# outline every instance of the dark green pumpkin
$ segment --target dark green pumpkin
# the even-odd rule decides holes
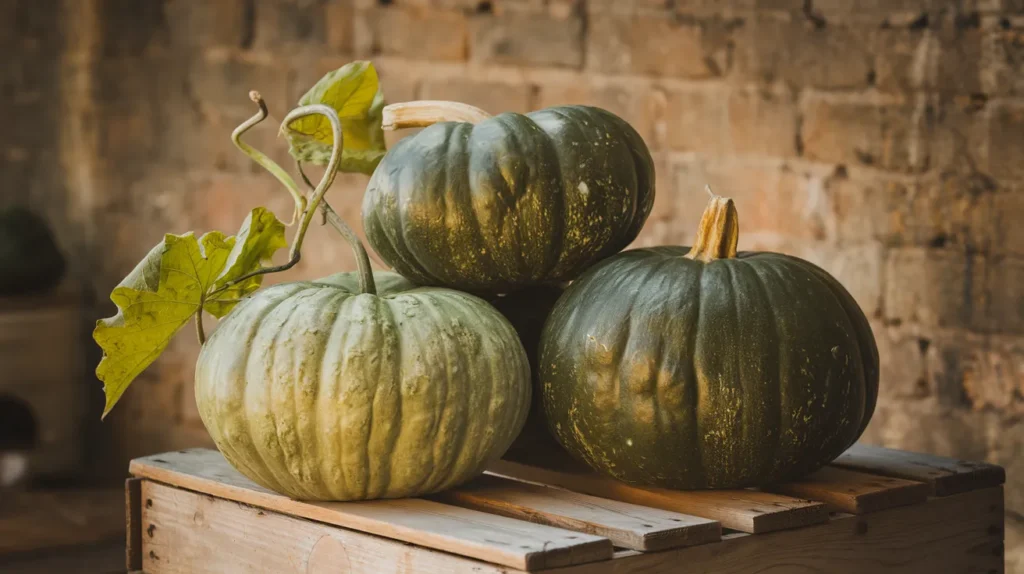
[[[553,309],[542,336],[540,359],[544,409],[556,437],[569,452],[599,471],[631,483],[682,489],[747,487],[803,476],[834,459],[858,439],[873,413],[878,389],[878,353],[868,321],[849,293],[825,271],[804,260],[778,253],[735,253],[738,223],[732,201],[716,197],[703,217],[696,247],[660,247],[627,251],[596,264],[569,287]]]
[[[63,276],[65,269],[65,261],[57,246],[49,228],[45,221],[33,212],[23,207],[10,207],[0,211],[0,295],[14,295],[43,292],[55,286]]]
[[[586,106],[552,107],[527,114],[505,113],[475,124],[463,122],[440,122],[398,142],[381,161],[368,184],[363,205],[364,230],[372,247],[396,271],[419,284],[447,286],[469,291],[508,292],[525,286],[570,280],[592,264],[622,249],[636,237],[651,210],[654,198],[654,166],[644,141],[628,123],[608,111]]]
[[[545,285],[523,289],[513,293],[489,297],[489,302],[508,319],[516,331],[524,348],[531,367],[533,390],[531,407],[524,427],[505,455],[505,459],[538,463],[550,460],[565,459],[566,453],[549,433],[544,417],[539,378],[538,351],[543,327],[557,300],[563,292],[563,288],[555,285]]]

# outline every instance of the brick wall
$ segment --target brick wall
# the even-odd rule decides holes
[[[319,75],[354,58],[372,58],[380,70],[389,102],[421,98],[462,100],[496,113],[573,102],[599,105],[626,117],[643,135],[657,158],[658,200],[639,244],[688,243],[706,199],[703,184],[736,199],[742,217],[741,247],[786,251],[822,264],[846,284],[871,318],[882,356],[882,398],[865,440],[892,446],[992,461],[1006,465],[1009,559],[1023,561],[1024,493],[1024,62],[1024,3],[1019,0],[320,0],[147,0],[0,1],[0,45],[19,47],[2,77],[0,151],[5,198],[26,192],[60,225],[63,244],[74,256],[79,276],[95,296],[97,317],[111,313],[107,292],[166,231],[234,229],[251,206],[265,203],[284,216],[290,207],[286,194],[230,146],[228,133],[253,111],[245,93],[259,88],[277,119]],[[132,455],[207,441],[194,405],[190,378],[197,345],[187,334],[137,382],[102,430],[112,469]],[[313,276],[353,267],[349,253],[331,234],[317,228],[293,277]],[[332,203],[356,224],[364,177],[344,176],[332,192]],[[252,141],[283,160],[286,149],[269,124]]]

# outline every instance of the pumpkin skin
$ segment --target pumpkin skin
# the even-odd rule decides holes
[[[654,200],[654,165],[644,141],[626,121],[600,108],[563,105],[526,114],[504,113],[474,125],[466,122],[441,122],[399,141],[384,157],[369,182],[363,202],[363,222],[367,239],[384,261],[417,284],[447,286],[468,291],[498,293],[510,292],[525,286],[571,280],[591,264],[624,248],[636,237],[649,214]]]
[[[528,361],[513,328],[492,306],[472,295],[442,288],[418,288],[394,273],[374,273],[378,295],[360,293],[356,273],[341,273],[317,281],[280,284],[265,288],[230,312],[203,346],[196,369],[196,398],[202,420],[221,452],[235,468],[262,486],[301,500],[355,500],[417,496],[447,489],[470,479],[503,454],[519,432],[527,414],[531,394]]]
[[[54,287],[63,277],[67,265],[46,222],[40,217],[24,207],[15,206],[0,210],[0,295],[20,295],[29,293],[46,291]]]
[[[564,459],[567,455],[548,430],[541,400],[541,388],[539,376],[538,353],[542,329],[556,302],[564,290],[560,285],[544,285],[525,289],[509,294],[488,298],[489,302],[508,319],[516,331],[525,350],[530,364],[533,389],[530,411],[522,431],[504,455],[505,459],[526,463],[530,462],[539,463],[544,461]]]
[[[542,402],[554,435],[569,452],[596,470],[626,482],[678,489],[733,488],[762,485],[800,477],[828,463],[857,441],[873,413],[878,391],[878,353],[868,321],[849,293],[825,271],[804,260],[782,254],[753,252],[707,261],[688,259],[689,247],[658,247],[624,252],[599,263],[573,283],[557,303],[545,327],[540,348]]]

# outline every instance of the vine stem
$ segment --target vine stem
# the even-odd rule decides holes
[[[358,268],[360,289],[363,293],[376,294],[376,287],[366,250],[359,239],[351,229],[324,200],[324,195],[333,183],[340,165],[344,143],[341,123],[336,111],[331,107],[320,104],[313,104],[297,108],[288,113],[280,125],[282,130],[296,120],[313,115],[322,115],[327,118],[331,126],[334,145],[324,175],[313,191],[309,200],[304,202],[299,225],[291,245],[288,262],[281,266],[262,268],[246,274],[224,285],[221,290],[228,288],[254,276],[287,270],[297,264],[301,256],[301,250],[307,230],[318,208],[322,210],[328,220],[350,245],[355,254]],[[282,177],[278,177],[294,196],[302,196],[292,178],[272,160],[261,154],[265,161],[259,163],[274,174],[282,173],[287,179],[287,183]],[[266,106],[255,99],[263,111]]]
[[[325,199],[322,204],[321,210],[323,217],[322,225],[329,223],[341,234],[344,235],[343,231],[336,224],[337,220],[344,224],[344,220],[340,218]],[[315,187],[308,178],[305,172],[301,161],[296,160],[296,166],[301,178],[309,189],[313,190]],[[372,250],[368,249],[363,244],[363,248],[371,262],[375,262],[379,265],[386,268],[388,264],[380,259]],[[329,213],[334,213],[335,219],[329,217]],[[345,227],[351,227],[346,224]],[[359,257],[357,252],[357,258]]]
[[[266,119],[269,114],[267,106],[258,91],[249,91],[249,98],[258,105],[258,112],[240,125],[232,132],[231,139],[235,146],[278,179],[286,188],[292,196],[295,203],[295,207],[291,220],[287,225],[292,225],[298,216],[305,211],[307,200],[291,176],[275,162],[264,154],[241,140],[241,136],[253,127]]]
[[[197,312],[195,316],[195,323],[197,336],[200,344],[201,345],[205,344],[206,340],[202,316],[203,310],[201,307]]]

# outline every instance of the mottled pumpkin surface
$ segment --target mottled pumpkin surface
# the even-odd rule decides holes
[[[242,473],[263,486],[298,499],[349,500],[417,496],[450,488],[475,476],[507,449],[522,427],[530,404],[530,372],[526,355],[512,326],[488,302],[450,289],[418,288],[394,273],[375,273],[378,295],[360,293],[357,273],[343,273],[317,281],[281,284],[265,288],[230,312],[203,347],[196,369],[196,399],[202,419],[221,452]]]
[[[803,475],[829,462],[855,442],[865,428],[874,410],[878,387],[878,354],[868,321],[848,292],[823,270],[803,260],[775,253],[747,253],[706,262],[686,258],[687,247],[663,247],[628,251],[601,262],[575,281],[557,303],[542,335],[540,366],[545,413],[557,438],[570,452],[597,470],[628,482],[682,489],[739,487],[770,483]]]
[[[654,197],[654,167],[649,151],[637,132],[625,121],[604,110],[583,106],[562,106],[525,114],[505,113],[476,124],[453,122],[437,123],[399,141],[382,160],[368,184],[363,205],[363,221],[368,240],[378,254],[398,272],[419,284],[448,286],[471,291],[506,292],[528,285],[570,280],[599,259],[620,251],[636,237],[652,208]]]

